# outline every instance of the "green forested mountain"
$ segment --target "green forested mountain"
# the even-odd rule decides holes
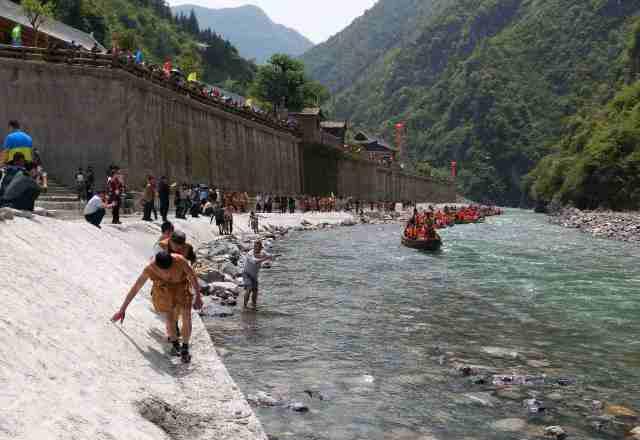
[[[412,159],[429,160],[434,166],[447,167],[451,160],[459,161],[460,185],[465,194],[477,200],[493,199],[503,203],[520,204],[525,198],[522,179],[562,136],[567,118],[584,108],[602,103],[611,98],[620,85],[624,64],[621,60],[632,26],[633,17],[640,13],[640,2],[622,0],[380,0],[373,8],[341,33],[302,56],[311,76],[329,86],[336,94],[333,105],[336,116],[348,118],[355,124],[389,136],[395,122],[405,121],[409,130],[408,145]]]
[[[565,132],[561,140],[551,148],[551,153],[542,160],[530,174],[526,181],[533,197],[542,202],[556,202],[560,204],[573,204],[582,209],[594,209],[600,207],[619,209],[638,209],[640,202],[640,20],[638,19],[629,35],[628,48],[621,61],[624,66],[621,89],[606,105],[591,103],[580,109],[578,113],[567,120]]]
[[[253,5],[248,5],[232,8],[213,9],[194,5],[185,4],[172,8],[175,15],[184,14],[188,16],[192,10],[202,26],[213,29],[217,33],[222,35],[234,44],[239,50],[241,55],[248,59],[255,59],[257,63],[263,64],[273,55],[279,53],[295,56],[300,55],[313,46],[312,42],[295,30],[273,22],[262,9]]]
[[[208,29],[201,28],[195,16],[175,18],[165,0],[47,0],[55,6],[55,18],[69,25],[94,35],[104,46],[110,48],[115,34],[121,48],[134,50],[141,49],[145,55],[145,60],[149,62],[162,63],[167,58],[171,58],[174,64],[188,71],[197,70],[207,82],[220,83],[228,79],[247,84],[252,80],[256,69],[255,65],[242,58],[235,47]]]

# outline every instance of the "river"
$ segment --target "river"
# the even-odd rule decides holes
[[[272,269],[261,272],[262,299],[258,313],[244,313],[208,324],[215,342],[225,354],[225,365],[246,395],[261,391],[308,404],[310,411],[301,415],[283,407],[256,408],[258,416],[272,438],[349,440],[362,439],[418,440],[535,438],[547,424],[562,424],[574,438],[603,439],[607,436],[590,428],[586,415],[593,399],[640,409],[640,302],[637,296],[639,247],[628,244],[594,239],[580,233],[547,224],[545,217],[511,209],[505,216],[490,218],[483,224],[458,226],[441,232],[446,246],[437,254],[421,253],[399,245],[400,225],[361,226],[294,235],[275,245],[283,255]],[[496,393],[492,385],[475,385],[452,367],[457,363],[487,366],[501,373],[547,374],[549,385],[541,387],[516,387]],[[533,396],[543,401],[549,409],[540,415],[530,415],[522,401]],[[493,423],[511,417],[527,423],[511,428],[522,433],[516,437]],[[571,385],[560,386],[552,378],[570,379]],[[311,399],[304,390],[319,392]]]

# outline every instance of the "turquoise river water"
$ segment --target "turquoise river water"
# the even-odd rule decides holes
[[[640,300],[638,296],[640,248],[628,244],[601,240],[547,224],[545,217],[514,209],[483,224],[458,226],[442,232],[445,248],[438,254],[423,253],[400,246],[400,225],[366,226],[296,234],[276,244],[276,252],[284,254],[272,268],[261,273],[262,300],[258,313],[240,313],[209,326],[215,343],[222,348],[230,373],[247,395],[262,391],[282,399],[303,402],[311,411],[299,415],[284,407],[257,407],[256,412],[272,439],[364,439],[417,440],[540,438],[544,426],[561,424],[573,438],[590,439],[621,438],[592,428],[589,417],[593,399],[640,409]],[[545,385],[499,389],[491,383],[476,384],[456,370],[456,364],[481,365],[498,374],[546,375]],[[531,415],[522,401],[534,397],[545,402],[546,412]],[[519,419],[515,422],[496,423],[504,419]]]

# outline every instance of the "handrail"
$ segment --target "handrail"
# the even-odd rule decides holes
[[[82,50],[68,49],[25,47],[16,47],[0,43],[0,58],[7,58],[63,64],[119,69],[127,72],[177,93],[184,95],[197,101],[202,104],[210,106],[246,119],[295,136],[300,137],[299,131],[255,112],[239,107],[229,105],[218,99],[204,95],[195,87],[188,85],[184,85],[172,78],[168,78],[159,70],[136,64],[127,57],[93,52]]]

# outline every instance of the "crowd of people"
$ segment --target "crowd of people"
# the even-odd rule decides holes
[[[70,51],[80,59],[84,54],[107,55],[111,57],[114,62],[124,67],[131,67],[138,74],[161,82],[175,90],[183,92],[188,96],[196,98],[204,103],[214,105],[248,118],[282,129],[294,131],[298,129],[298,121],[292,118],[282,120],[277,115],[254,106],[248,101],[240,97],[228,93],[217,87],[200,82],[194,74],[189,72],[185,73],[168,58],[162,65],[147,62],[141,49],[135,51],[127,50],[121,50],[117,47],[106,50],[96,43],[90,50],[73,41],[69,43],[52,39],[48,46],[50,52],[62,50]],[[22,47],[22,26],[18,24],[12,28],[8,43],[14,47]]]
[[[412,240],[424,240],[428,241],[441,239],[436,230],[454,226],[456,224],[463,224],[474,223],[482,221],[487,217],[502,214],[501,210],[494,206],[468,205],[470,206],[445,206],[441,209],[437,209],[432,206],[423,211],[414,208],[413,215],[407,224],[404,233],[405,238]]]

